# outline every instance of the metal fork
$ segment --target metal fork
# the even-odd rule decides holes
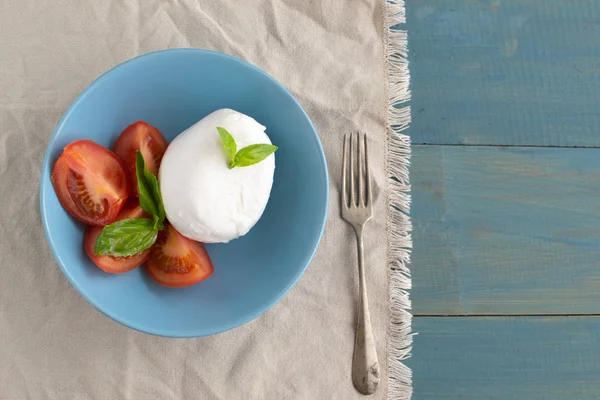
[[[365,224],[372,216],[372,198],[366,134],[357,133],[344,136],[343,151],[342,200],[342,217],[353,226],[357,237],[359,277],[360,300],[358,314],[358,319],[353,358],[352,375],[353,384],[358,391],[363,394],[373,394],[377,388],[380,380],[380,371],[371,324],[368,306],[367,291],[364,264],[363,230]]]

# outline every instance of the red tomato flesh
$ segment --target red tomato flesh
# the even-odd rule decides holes
[[[151,278],[161,285],[172,288],[179,288],[189,286],[199,282],[207,278],[213,273],[214,269],[210,258],[204,247],[201,243],[193,241],[183,236],[168,224],[164,231],[159,232],[158,238],[151,250],[150,256],[146,264],[146,268]]]
[[[60,203],[70,215],[83,222],[92,225],[106,225],[113,222],[127,200],[129,191],[128,180],[123,165],[113,152],[90,140],[78,140],[64,147],[63,152],[56,162],[52,174],[51,179]]]
[[[147,123],[142,121],[137,121],[126,128],[120,135],[115,142],[114,147],[114,152],[123,162],[128,175],[132,195],[139,196],[136,174],[136,154],[139,149],[143,156],[147,169],[154,174],[157,175],[162,158],[167,148],[168,144],[166,140],[158,129]]]
[[[147,249],[135,255],[126,257],[117,257],[101,255],[97,255],[94,251],[97,239],[102,231],[103,227],[95,226],[89,226],[84,237],[84,247],[87,254],[94,264],[104,271],[109,273],[118,274],[124,273],[136,268],[144,263],[148,258],[151,249]],[[137,201],[129,201],[117,216],[116,221],[129,218],[149,218],[150,216],[143,211]]]

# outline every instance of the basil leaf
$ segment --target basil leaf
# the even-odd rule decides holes
[[[131,256],[141,252],[151,247],[155,242],[157,238],[158,232],[154,227],[154,220],[147,218],[130,218],[113,223],[104,227],[96,242],[95,253],[99,255],[105,255],[119,257]]]
[[[154,217],[157,217],[155,224],[156,229],[161,230],[164,228],[163,222],[166,217],[166,215],[158,181],[155,175],[146,168],[142,153],[138,150],[136,154],[136,175],[138,182],[140,196],[139,197],[140,205],[143,210]]]
[[[149,191],[152,197],[157,212],[151,214],[158,217],[160,222],[164,221],[166,215],[165,212],[161,194],[158,181],[155,175],[145,169],[144,173]]]
[[[164,229],[164,225],[162,221],[160,220],[158,216],[154,215],[156,216],[153,216],[153,228],[158,231],[158,230],[162,230]]]
[[[228,158],[229,168],[234,168],[234,161],[237,150],[237,146],[235,140],[231,135],[226,129],[221,127],[217,127],[217,130],[220,136],[222,145]]]
[[[138,150],[136,154],[136,174],[139,190],[139,199],[141,208],[147,213],[151,215],[157,215],[159,214],[157,206],[150,188],[147,182],[147,177],[145,164],[142,153]],[[148,170],[148,174],[153,175],[149,172]]]
[[[255,164],[265,159],[270,155],[276,151],[278,147],[273,145],[267,144],[254,144],[243,148],[235,155],[234,166],[241,167],[250,166]]]

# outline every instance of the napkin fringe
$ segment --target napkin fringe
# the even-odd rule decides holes
[[[398,25],[406,23],[405,0],[385,0],[384,48],[386,60],[388,105],[387,122],[388,227],[389,239],[388,249],[390,308],[390,325],[388,337],[388,400],[409,400],[412,395],[412,371],[402,362],[410,357],[412,345],[412,326],[411,303],[408,293],[412,285],[409,267],[412,244],[411,233],[412,228],[409,215],[411,199],[410,193],[409,169],[411,152],[410,137],[403,133],[409,126],[411,119],[411,111],[408,103],[411,97],[409,84],[410,80],[407,55],[408,51],[408,38],[406,30],[401,30]]]

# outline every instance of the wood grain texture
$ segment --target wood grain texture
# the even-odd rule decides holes
[[[472,144],[600,147],[600,2],[596,0],[567,1],[563,0],[407,0],[412,96],[412,125],[411,132],[413,143],[444,144]]]
[[[533,148],[460,146],[414,146],[411,173],[413,204],[412,208],[414,245],[411,268],[413,279],[413,310],[415,315],[476,315],[577,314],[600,313],[600,149]]]
[[[568,399],[589,400],[600,398],[600,360],[597,354],[600,347],[600,317],[483,317],[429,318],[414,318],[413,327],[418,334],[414,340],[413,356],[407,363],[413,368],[415,400],[564,400]]]

